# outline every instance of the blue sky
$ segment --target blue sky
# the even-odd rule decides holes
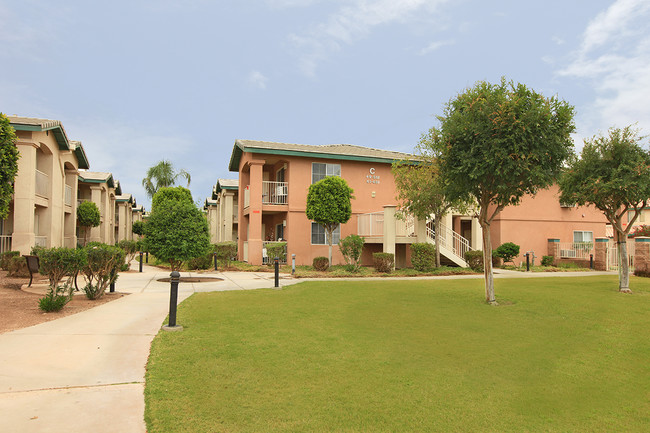
[[[146,169],[165,157],[191,173],[194,199],[208,197],[217,178],[234,178],[227,165],[236,138],[311,144],[346,143],[411,153],[421,134],[433,126],[445,103],[478,80],[498,81],[501,75],[548,95],[557,95],[576,107],[576,143],[610,127],[637,123],[644,134],[650,133],[650,2],[644,0],[505,1],[447,0],[184,0],[74,1],[0,0],[0,112],[61,120],[70,138],[83,141],[93,171],[110,171],[141,204],[150,207],[141,185]]]

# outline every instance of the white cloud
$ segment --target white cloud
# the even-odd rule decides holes
[[[248,78],[248,82],[255,87],[259,88],[260,89],[266,89],[266,85],[269,79],[260,72],[256,70],[254,70],[249,73]]]
[[[444,46],[450,45],[454,44],[454,41],[450,40],[447,40],[443,41],[437,41],[431,42],[428,46],[424,48],[419,51],[419,55],[424,55],[436,50]]]
[[[553,36],[552,39],[552,41],[558,45],[563,45],[565,44],[565,40],[557,36]]]
[[[579,113],[578,124],[582,124],[590,131],[585,135],[590,136],[599,131],[603,131],[612,126],[620,127],[637,122],[646,133],[650,132],[650,91],[650,2],[643,0],[618,0],[591,21],[585,31],[580,49],[574,54],[575,59],[563,69],[559,71],[559,75],[578,78],[592,85],[596,94],[595,99]]]
[[[299,7],[303,7],[310,6],[319,0],[266,0],[266,3],[270,6],[274,8],[282,8]]]
[[[325,21],[316,25],[305,35],[290,34],[289,40],[296,47],[300,54],[300,69],[305,75],[313,76],[319,63],[325,60],[333,53],[337,52],[345,45],[349,45],[369,35],[376,27],[394,22],[403,23],[415,17],[416,13],[426,9],[430,12],[448,0],[353,0],[351,5],[342,7]]]

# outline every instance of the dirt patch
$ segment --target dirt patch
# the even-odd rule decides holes
[[[7,277],[7,271],[0,271],[0,333],[6,332],[31,326],[77,313],[125,296],[121,293],[107,293],[98,300],[88,300],[83,294],[77,295],[59,312],[44,313],[38,307],[38,301],[41,295],[30,293],[20,290],[21,286],[29,282],[29,278],[17,278]],[[48,281],[41,276],[35,275],[34,281]]]

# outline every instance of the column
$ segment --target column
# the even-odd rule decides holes
[[[250,170],[249,222],[248,253],[248,263],[255,265],[262,265],[262,192],[263,170],[264,160],[252,160],[249,162]]]
[[[479,223],[478,218],[473,216],[471,220],[471,231],[470,248],[477,250],[482,250],[482,229]]]
[[[35,203],[36,147],[35,143],[18,141],[17,145],[20,155],[18,162],[18,170],[14,184],[14,207],[12,243],[12,249],[19,251],[21,255],[29,254],[35,243],[34,222]]]
[[[233,239],[232,232],[233,234],[233,216],[234,212],[233,201],[234,193],[230,192],[224,192],[222,204],[223,209],[224,221],[224,232],[223,241],[232,241]]]
[[[428,239],[427,238],[426,221],[415,217],[415,230],[416,238],[418,243],[426,243]]]
[[[128,202],[117,202],[119,223],[118,226],[118,237],[117,241],[120,241],[126,239],[126,226],[128,222],[127,220],[126,211]]]
[[[91,200],[97,207],[100,211],[100,220],[104,220],[106,223],[106,216],[102,214],[102,187],[93,185],[94,186],[90,186],[91,194]],[[86,239],[90,242],[102,242],[102,235],[101,231],[102,225],[100,221],[100,225],[96,227],[92,227],[90,230],[90,237]]]
[[[607,251],[609,243],[609,238],[603,237],[601,238],[596,238],[594,247],[594,266],[595,270],[604,271],[608,270],[607,255]]]

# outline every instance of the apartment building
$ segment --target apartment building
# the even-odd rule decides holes
[[[115,213],[115,232],[114,237],[117,242],[124,240],[133,240],[133,234],[132,230],[133,220],[133,209],[136,205],[135,198],[130,194],[115,195],[115,204],[116,208]]]
[[[35,245],[46,247],[75,247],[77,242],[76,230],[77,182],[79,169],[89,169],[89,164],[81,142],[70,140],[61,122],[57,120],[12,116],[8,116],[12,127],[16,130],[18,140],[16,144],[19,151],[18,170],[14,185],[14,196],[11,204],[8,218],[0,223],[0,251],[16,250],[23,254],[28,254]]]
[[[214,185],[211,198],[206,200],[204,208],[209,225],[211,241],[213,243],[231,241],[236,241],[238,237],[238,225],[239,221],[238,216],[238,188],[239,190],[238,180],[228,179],[218,179],[216,184]]]
[[[91,201],[96,204],[100,212],[100,226],[90,228],[90,233],[87,238],[89,242],[100,242],[113,245],[115,241],[116,224],[115,223],[116,196],[121,194],[121,189],[119,183],[115,182],[111,173],[105,172],[100,172],[80,171],[78,178],[78,198],[79,202],[86,201]],[[86,236],[81,232],[79,236],[83,239]],[[83,232],[84,228],[78,228]]]

